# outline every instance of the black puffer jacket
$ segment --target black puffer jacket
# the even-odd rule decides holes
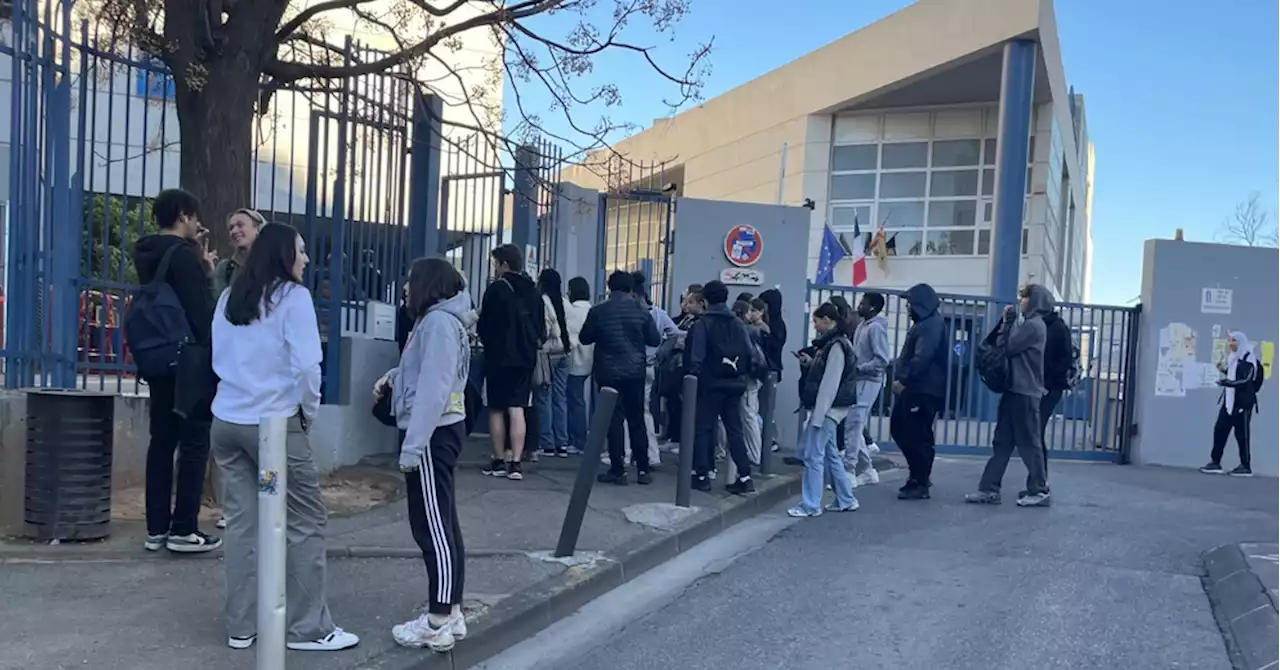
[[[939,311],[941,302],[932,286],[922,283],[911,287],[906,292],[912,324],[907,334],[898,358],[894,365],[894,380],[901,382],[908,392],[922,393],[937,399],[944,398],[946,390],[946,370],[948,350],[944,320]]]
[[[597,384],[604,386],[613,382],[643,379],[646,371],[646,346],[655,347],[661,345],[661,338],[648,307],[629,293],[613,292],[608,299],[590,309],[579,334],[579,341],[584,345],[595,345],[593,360],[593,375]]]

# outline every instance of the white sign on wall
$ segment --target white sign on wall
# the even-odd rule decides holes
[[[1200,312],[1208,314],[1222,314],[1227,315],[1232,313],[1232,290],[1219,288],[1204,288],[1201,292],[1201,303]]]
[[[723,269],[720,274],[720,281],[727,285],[752,286],[761,286],[763,283],[763,273],[757,270],[739,267]]]

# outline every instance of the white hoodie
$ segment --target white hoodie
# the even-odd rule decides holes
[[[569,358],[569,367],[568,374],[576,376],[589,376],[592,370],[594,345],[584,345],[580,343],[579,336],[588,313],[591,308],[591,303],[585,299],[574,302],[566,302],[565,307],[566,324],[572,349]]]

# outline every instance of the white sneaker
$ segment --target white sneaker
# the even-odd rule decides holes
[[[450,631],[457,642],[465,639],[468,633],[465,617],[460,614],[458,616],[454,617],[450,620]]]
[[[310,651],[337,651],[352,648],[360,642],[359,637],[340,628],[336,628],[331,632],[322,638],[316,640],[303,642],[287,642],[286,647],[291,650]]]
[[[244,638],[232,637],[228,637],[228,646],[233,649],[242,650],[252,647],[256,641],[256,635],[252,635]]]
[[[860,486],[871,485],[881,483],[877,469],[870,468],[856,477],[855,480],[856,484]]]
[[[168,538],[168,534],[160,534],[156,535],[149,535],[144,542],[144,549],[148,551],[158,551],[161,549],[165,548]]]
[[[221,516],[215,523],[215,527],[219,529],[225,529],[227,526],[227,520],[225,516]]]
[[[421,648],[425,647],[437,652],[448,652],[454,647],[457,638],[452,631],[460,625],[453,620],[438,628],[433,628],[430,623],[428,614],[424,614],[419,617],[403,624],[393,627],[392,632],[394,639],[398,645],[414,648]],[[465,637],[465,622],[461,621],[463,617],[457,617],[456,621],[460,623],[461,629]]]
[[[874,442],[870,442],[872,443],[866,445],[867,450],[871,453],[878,453],[881,451],[879,446]]]

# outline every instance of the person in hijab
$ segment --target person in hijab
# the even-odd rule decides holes
[[[1231,330],[1227,343],[1228,353],[1226,360],[1218,362],[1217,368],[1225,376],[1217,384],[1224,389],[1219,398],[1220,408],[1214,428],[1213,443],[1210,462],[1200,470],[1209,474],[1224,474],[1221,462],[1228,436],[1234,431],[1239,453],[1239,465],[1228,473],[1232,476],[1252,477],[1250,454],[1250,420],[1257,407],[1256,394],[1260,387],[1264,372],[1256,357],[1252,344],[1245,333]]]

